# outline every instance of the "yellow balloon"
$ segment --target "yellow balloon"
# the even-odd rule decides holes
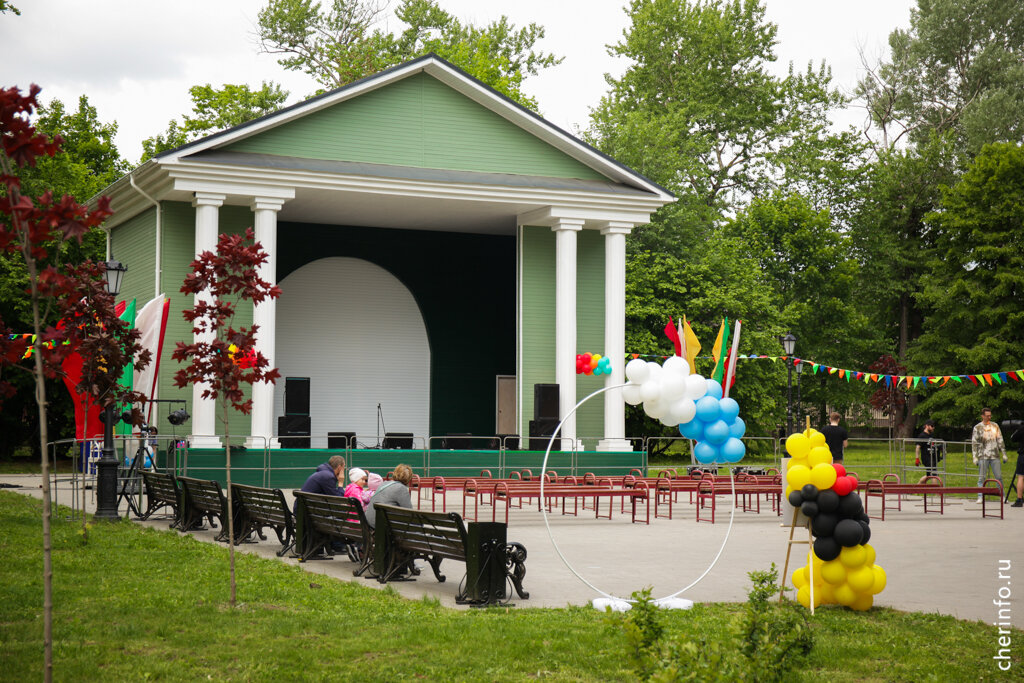
[[[793,572],[791,577],[793,586],[799,590],[808,584],[808,567],[801,567]]]
[[[830,464],[822,463],[813,467],[810,471],[810,483],[814,484],[820,490],[829,489],[836,483],[837,475],[835,468]]]
[[[811,448],[809,439],[802,434],[798,433],[790,434],[786,441],[786,450],[793,458],[806,458]]]
[[[784,494],[784,498],[787,499],[794,489],[790,486],[787,484]]]
[[[849,568],[856,568],[864,566],[867,553],[863,545],[859,545],[851,547],[842,547],[839,558],[842,564]]]
[[[883,568],[877,565],[873,565],[872,570],[874,575],[874,579],[871,591],[872,594],[878,594],[885,588],[887,581],[887,577]]]
[[[870,594],[862,594],[857,596],[856,600],[848,606],[855,611],[865,611],[871,608],[873,604],[873,596]]]
[[[857,598],[856,592],[847,584],[843,584],[834,588],[834,595],[837,602],[842,605],[849,606],[853,604]]]
[[[811,447],[826,446],[826,442],[824,434],[819,431],[814,430],[809,439]]]
[[[837,559],[835,559],[824,563],[821,569],[821,573],[825,581],[834,586],[840,585],[846,582],[847,576],[847,568]]]
[[[870,593],[874,583],[875,575],[870,565],[864,565],[850,570],[847,577],[847,582],[857,593]]]
[[[869,544],[863,544],[866,554],[865,562],[863,563],[867,566],[873,566],[876,558],[876,552],[874,548]]]
[[[830,464],[834,461],[830,450],[827,446],[817,446],[810,449],[808,457],[808,462],[812,468],[821,463]]]
[[[806,585],[798,589],[796,598],[799,603],[806,608],[810,608],[810,597],[809,586]]]
[[[815,585],[816,599],[817,599],[820,592],[820,604],[835,604],[836,602],[834,591],[834,586],[828,583],[823,583],[820,587]]]
[[[787,483],[795,489],[802,489],[806,484],[811,483],[811,470],[807,467],[803,465],[794,465],[790,464],[787,471]]]

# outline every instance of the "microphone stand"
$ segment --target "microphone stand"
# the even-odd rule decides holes
[[[377,410],[377,449],[382,448],[381,433],[383,431],[386,438],[386,428],[384,421],[382,410],[381,403],[378,403]]]

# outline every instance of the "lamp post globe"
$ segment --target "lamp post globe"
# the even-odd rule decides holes
[[[98,520],[113,521],[119,520],[117,501],[117,487],[118,463],[115,454],[113,428],[116,421],[113,403],[106,405],[102,418],[104,425],[104,440],[100,458],[97,462],[97,505],[94,517]],[[126,268],[122,263],[113,260],[106,262],[106,291],[114,297],[118,296]]]
[[[793,433],[793,412],[792,389],[792,378],[793,370],[792,355],[794,352],[797,338],[790,332],[780,339],[786,355],[787,371],[787,436]]]

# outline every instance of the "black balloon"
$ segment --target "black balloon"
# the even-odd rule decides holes
[[[852,547],[860,544],[862,540],[863,534],[862,528],[859,521],[849,519],[845,519],[838,522],[833,533],[833,537],[838,544],[845,547]]]
[[[839,556],[842,547],[837,543],[835,539],[831,537],[821,537],[814,540],[814,551],[818,558],[824,561],[828,561],[833,560]]]
[[[839,520],[837,516],[833,514],[826,513],[822,511],[819,502],[819,514],[813,518],[811,525],[812,531],[815,537],[831,537]]]
[[[851,493],[841,497],[840,498],[838,510],[840,518],[856,520],[859,519],[859,515],[863,512],[863,508],[861,500],[857,493]]]
[[[802,494],[800,490],[794,490],[789,494],[788,499],[789,503],[794,507],[800,507],[803,502],[803,498]]]
[[[863,520],[859,520],[859,523],[862,529],[862,536],[861,543],[866,545],[869,541],[871,536],[871,530],[869,524]]]
[[[835,491],[828,489],[819,492],[817,501],[820,513],[833,513],[837,511],[839,504],[840,497]]]
[[[819,489],[813,484],[806,484],[801,490],[803,497],[804,501],[813,501],[817,500],[819,493]]]
[[[867,524],[870,524],[871,519],[867,513],[862,511],[858,517],[859,521],[861,521]]]
[[[810,518],[815,517],[818,513],[818,506],[816,502],[812,501],[805,501],[801,506],[801,512],[806,516]]]

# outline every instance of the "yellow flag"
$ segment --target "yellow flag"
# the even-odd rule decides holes
[[[701,345],[684,316],[682,324],[683,332],[680,336],[683,341],[684,353],[692,374],[696,374],[695,363],[695,359],[701,349]]]

